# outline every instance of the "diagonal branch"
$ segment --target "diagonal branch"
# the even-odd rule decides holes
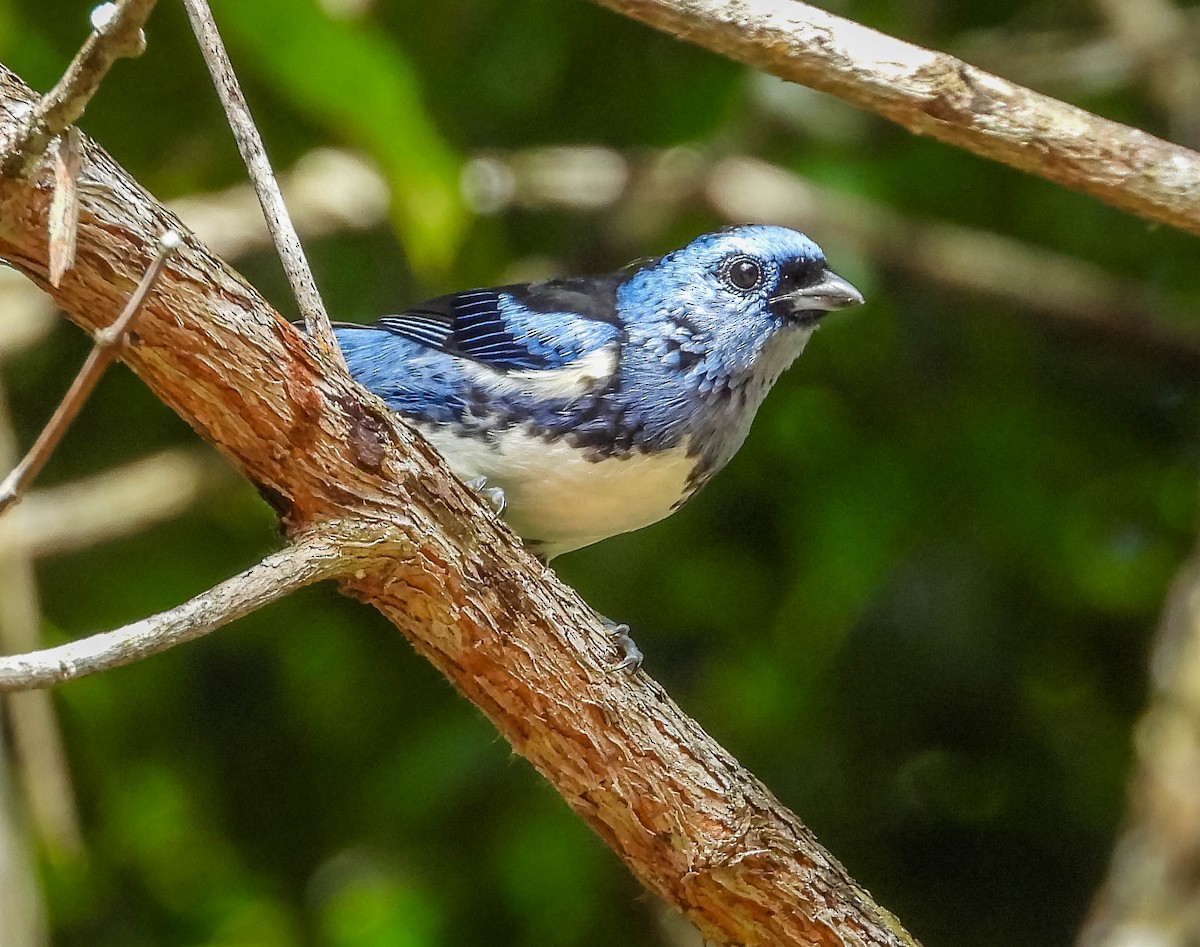
[[[308,333],[324,354],[345,370],[345,363],[306,257],[281,194],[262,141],[206,0],[184,0],[184,5],[208,69],[249,174],[269,229]]]
[[[345,542],[350,525],[386,533],[388,540],[342,579],[343,589],[377,608],[480,709],[649,888],[686,913],[710,940],[749,945],[910,945],[915,943],[893,916],[874,902],[789,810],[678,707],[646,673],[612,675],[611,641],[592,610],[521,546],[450,473],[433,450],[341,372],[326,372],[305,339],[268,307],[261,296],[193,239],[187,239],[148,302],[126,361],[160,398],[225,453],[280,511],[288,534],[299,536],[333,523]],[[82,191],[77,262],[58,288],[49,286],[45,229],[50,187],[45,179],[0,178],[0,254],[48,290],[70,317],[90,331],[110,323],[141,272],[139,262],[160,231],[181,226],[96,146],[83,141],[84,177],[97,184]],[[0,66],[0,136],[32,93]]]
[[[355,569],[358,564],[344,543],[331,539],[334,530],[326,528],[298,537],[296,541],[253,566],[175,608],[114,631],[100,633],[68,644],[19,655],[0,657],[0,693],[48,687],[61,682],[126,665],[181,644],[198,638],[312,583]]]
[[[0,515],[20,499],[26,489],[48,461],[63,436],[107,368],[118,355],[126,340],[153,284],[157,280],[168,257],[180,244],[178,231],[168,229],[160,238],[154,256],[117,320],[110,326],[96,333],[94,346],[67,392],[28,453],[0,484]],[[52,284],[57,285],[61,279],[55,279],[53,237],[51,237],[51,260],[49,277]]]
[[[601,4],[671,34],[790,81],[832,94],[853,105],[881,115],[918,134],[927,135],[1058,183],[1134,213],[1200,235],[1200,154],[1022,87],[947,55],[910,44],[805,4],[788,0],[597,0]]]

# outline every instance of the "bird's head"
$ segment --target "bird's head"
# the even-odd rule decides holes
[[[861,303],[864,298],[854,286],[830,270],[820,247],[804,234],[781,226],[743,225],[704,235],[660,260],[657,268],[664,279],[688,285],[697,303],[712,302],[724,308],[727,316],[735,312],[769,319],[783,326],[795,324],[805,328],[815,325],[825,313]]]
[[[645,268],[628,281],[626,289],[636,297],[643,311],[656,311],[673,326],[668,331],[690,332],[697,347],[703,346],[710,356],[727,361],[726,368],[735,374],[758,363],[764,349],[777,349],[785,368],[826,313],[862,303],[863,297],[853,285],[829,269],[821,248],[801,232],[777,226],[745,225],[703,235]],[[720,369],[709,363],[708,370]]]

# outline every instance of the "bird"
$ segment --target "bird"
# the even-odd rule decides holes
[[[424,436],[441,453],[454,473],[490,500],[509,525],[543,561],[664,519],[694,496],[737,453],[766,394],[803,349],[825,314],[863,303],[862,293],[830,269],[821,248],[805,234],[780,226],[753,224],[703,234],[679,249],[606,275],[569,277],[458,292],[436,298],[370,324],[337,324],[335,333],[351,375]],[[625,627],[606,619],[626,654],[621,666],[637,666],[641,658]]]

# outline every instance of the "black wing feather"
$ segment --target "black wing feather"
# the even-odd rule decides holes
[[[598,323],[620,329],[616,306],[616,289],[628,277],[628,273],[600,277],[578,278],[506,286],[493,289],[475,289],[436,298],[398,314],[384,317],[376,322],[377,327],[446,353],[476,360],[502,370],[554,368],[578,356],[583,339],[568,338],[571,324],[586,323],[595,331]],[[558,314],[562,317],[549,326],[535,314]],[[541,321],[541,332],[531,332],[530,323]],[[582,333],[590,338],[597,333]]]

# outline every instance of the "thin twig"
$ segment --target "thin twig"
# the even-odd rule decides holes
[[[121,628],[48,649],[0,658],[0,693],[38,689],[108,669],[124,666],[204,635],[312,583],[335,576],[349,568],[344,549],[313,532],[263,559],[248,569],[172,609]]]
[[[96,333],[94,347],[57,409],[25,457],[0,485],[0,515],[17,501],[49,459],[57,445],[109,364],[117,357],[149,292],[167,259],[180,245],[181,237],[175,230],[167,230],[160,238],[156,254],[118,319],[109,327]]]
[[[345,370],[345,363],[303,249],[289,215],[268,159],[262,139],[254,122],[206,0],[183,0],[198,43],[253,184],[309,336],[323,353]]]
[[[1142,216],[1200,235],[1200,154],[1046,96],[976,68],[952,56],[913,45],[795,0],[596,0],[600,4],[727,57],[792,81],[835,95],[850,104],[879,114],[917,134],[927,135],[1063,185]]]
[[[51,140],[79,119],[115,60],[139,56],[145,50],[145,39],[142,28],[155,4],[155,0],[123,0],[119,3],[104,3],[92,10],[91,19],[93,30],[57,84],[36,103],[12,142],[4,150],[3,174],[24,176],[39,158]]]

